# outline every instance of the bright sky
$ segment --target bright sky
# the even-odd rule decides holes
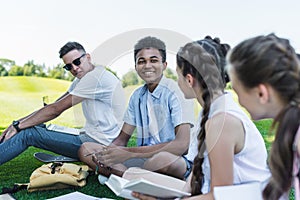
[[[247,38],[258,35],[273,32],[282,37],[288,38],[296,50],[300,53],[300,0],[253,0],[249,1],[233,0],[184,0],[63,0],[0,0],[0,58],[6,58],[16,61],[16,65],[23,65],[29,60],[33,60],[37,64],[44,64],[48,66],[53,66],[62,62],[58,56],[59,48],[69,41],[76,41],[82,44],[88,52],[93,53],[98,47],[105,47],[109,46],[108,51],[119,54],[117,59],[110,60],[109,65],[120,77],[135,65],[131,50],[134,44],[140,38],[140,33],[153,33],[153,29],[160,33],[167,30],[173,32],[166,35],[167,39],[180,34],[192,40],[202,39],[205,35],[218,36],[222,42],[228,43],[232,46]],[[168,59],[169,66],[175,70],[174,52],[177,50],[173,47],[168,51],[171,55]],[[128,31],[131,39],[136,34],[136,40],[126,43]],[[122,42],[116,43],[116,37],[124,36]],[[126,48],[113,50],[121,45],[130,45]],[[103,57],[111,58],[106,53]]]

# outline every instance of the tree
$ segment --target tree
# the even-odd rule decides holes
[[[26,62],[23,68],[24,74],[26,76],[34,76],[45,77],[46,75],[44,71],[45,67],[44,65],[40,65],[34,64],[34,61],[33,60]]]
[[[129,86],[130,85],[137,85],[139,82],[138,76],[134,70],[131,70],[128,72],[124,75],[123,74],[122,81],[122,86],[125,87]]]
[[[42,77],[47,77],[47,74],[45,72],[46,68],[45,64],[41,65],[37,65],[36,70],[36,72],[37,76]]]
[[[1,58],[0,61],[0,65],[2,66],[7,70],[8,70],[13,66],[15,65],[15,61],[9,59]]]
[[[167,67],[164,73],[164,75],[168,78],[170,78],[176,81],[177,81],[177,76],[173,73],[172,69],[168,68]]]
[[[28,61],[23,67],[24,76],[31,76],[35,75],[35,67],[33,61]]]
[[[3,67],[0,63],[0,76],[7,76],[8,75],[8,71],[4,68],[6,67]]]
[[[107,70],[114,74],[118,79],[120,78],[117,76],[117,72],[114,71],[108,67],[105,67],[106,69]]]
[[[9,76],[22,76],[24,74],[23,69],[23,67],[15,65],[13,66],[12,66],[8,72]]]
[[[53,67],[53,69],[49,68],[48,73],[48,77],[54,78],[57,79],[62,79],[67,80],[68,76],[66,73],[67,72],[63,69],[63,65],[62,64],[58,64],[58,65]]]

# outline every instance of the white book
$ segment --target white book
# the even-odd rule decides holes
[[[180,190],[151,182],[142,178],[135,179],[129,180],[123,178],[112,174],[109,178],[105,183],[116,195],[127,199],[136,199],[130,195],[132,191],[142,193],[147,195],[151,195],[160,198],[173,198],[186,196],[190,196],[190,193],[185,192]]]
[[[9,194],[1,194],[0,196],[0,200],[15,200],[15,198],[14,198]]]
[[[60,132],[69,134],[78,135],[80,134],[80,129],[73,128],[67,127],[62,126],[53,124],[49,124],[48,126],[47,124],[47,129],[50,130]]]
[[[253,182],[249,183],[241,184],[237,185],[225,186],[220,186],[214,187],[214,196],[215,200],[241,200],[239,199],[248,200],[254,200],[252,199],[259,200],[263,200],[262,195],[262,184],[259,182]]]
[[[89,195],[76,191],[77,192],[74,192],[67,194],[52,198],[48,199],[49,200],[111,200],[113,199],[104,198],[100,198]]]

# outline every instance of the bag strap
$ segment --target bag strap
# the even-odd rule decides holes
[[[11,188],[5,187],[2,188],[2,190],[1,194],[5,194],[9,193],[10,194],[15,193],[21,190],[26,190],[28,186],[28,184],[13,184],[15,185]]]

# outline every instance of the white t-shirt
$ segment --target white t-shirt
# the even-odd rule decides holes
[[[120,80],[110,72],[106,70],[101,66],[96,66],[92,71],[88,72],[85,76],[80,79],[75,79],[68,90],[71,95],[77,96],[85,98],[82,102],[82,110],[86,120],[85,125],[82,130],[86,132],[87,135],[99,142],[108,146],[119,134],[123,124],[123,116],[126,108],[126,104],[125,93],[122,87]]]
[[[243,149],[239,153],[234,155],[233,176],[234,174],[233,184],[239,184],[248,182],[257,181],[262,182],[266,180],[270,177],[270,173],[267,164],[267,153],[263,138],[258,130],[254,124],[249,118],[242,110],[234,101],[231,94],[226,93],[213,101],[210,109],[209,118],[211,118],[218,113],[225,112],[230,114],[241,120],[245,131],[245,141]],[[203,194],[210,192],[210,167],[207,150],[204,154],[204,161],[202,165],[202,168],[204,176],[204,183],[202,189]]]

